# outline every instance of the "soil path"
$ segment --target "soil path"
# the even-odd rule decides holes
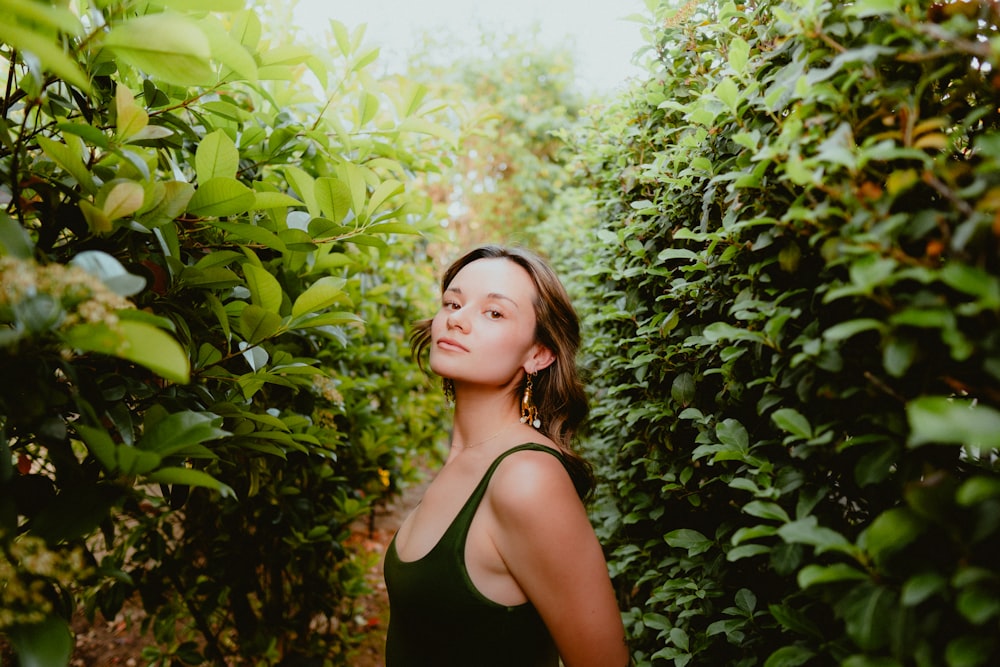
[[[362,561],[369,563],[367,578],[371,593],[356,600],[356,614],[353,621],[357,626],[356,631],[364,638],[348,659],[349,667],[384,667],[383,649],[388,616],[388,604],[381,568],[382,555],[400,524],[418,502],[430,479],[425,473],[426,481],[409,486],[390,503],[377,509],[373,520],[358,521],[347,544],[357,548]],[[143,613],[138,605],[127,605],[115,619],[107,621],[99,617],[93,624],[80,617],[74,622],[75,648],[70,663],[71,667],[139,667],[148,663],[141,656],[142,649],[153,642],[151,637],[142,635],[139,630]]]

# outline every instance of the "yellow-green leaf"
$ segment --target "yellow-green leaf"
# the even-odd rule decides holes
[[[240,330],[243,336],[249,344],[254,345],[274,335],[281,329],[282,321],[281,317],[275,313],[264,309],[251,303],[245,307],[240,315]]]
[[[287,207],[294,207],[303,206],[302,202],[284,193],[278,192],[258,192],[256,194],[255,209],[263,209]]]
[[[83,351],[100,353],[128,360],[146,367],[167,380],[183,384],[190,380],[190,364],[186,353],[179,343],[163,330],[145,322],[130,320],[121,320],[113,327],[103,323],[89,323],[76,325],[66,332],[65,339],[69,346]]]
[[[343,288],[346,284],[346,279],[329,276],[319,279],[297,297],[292,308],[292,318],[298,317],[304,314],[318,312],[342,300],[343,296]]]
[[[104,213],[102,209],[98,208],[94,204],[87,200],[79,200],[78,205],[82,212],[90,230],[92,233],[99,234],[110,232],[112,228],[112,222]]]
[[[197,147],[195,158],[195,168],[199,182],[203,183],[217,177],[234,178],[237,172],[239,163],[239,153],[233,140],[222,130],[217,130],[204,137]]]
[[[223,65],[240,78],[253,82],[257,82],[257,66],[253,57],[240,41],[228,33],[223,25],[216,19],[210,17],[202,20],[201,25],[208,39],[212,58]],[[235,77],[227,77],[228,80]]]
[[[104,45],[127,63],[156,79],[182,86],[212,84],[214,77],[210,62],[211,50],[208,40],[196,22],[173,14],[161,13],[141,16],[121,23],[111,29],[105,38]]]
[[[90,92],[90,81],[77,62],[63,51],[62,47],[55,42],[36,32],[24,28],[8,21],[0,21],[0,43],[8,44],[19,50],[31,53],[38,58],[45,70],[50,71],[75,86],[86,92]]]
[[[282,289],[276,278],[265,269],[254,264],[246,263],[243,267],[248,287],[251,293],[252,302],[270,312],[279,313],[283,295]]]
[[[85,164],[82,155],[82,142],[76,137],[72,137],[78,142],[78,146],[81,150],[75,150],[67,144],[61,143],[45,136],[38,136],[37,140],[44,153],[58,165],[73,177],[87,192],[92,194],[96,192],[97,188],[91,173]],[[71,141],[70,137],[66,137],[67,141]]]
[[[125,217],[135,212],[142,206],[144,195],[144,188],[139,183],[132,181],[123,181],[114,184],[104,199],[102,210],[107,219],[111,221]]]
[[[126,86],[119,84],[116,89],[117,135],[120,140],[126,140],[142,131],[148,124],[148,113],[136,103],[134,95]]]
[[[200,184],[188,204],[187,212],[198,217],[219,217],[237,215],[253,208],[256,200],[255,194],[252,190],[233,178],[221,177],[216,177]]]
[[[352,195],[349,187],[344,181],[329,177],[322,177],[315,180],[314,197],[320,210],[320,214],[336,223],[342,223],[350,210],[352,205]]]

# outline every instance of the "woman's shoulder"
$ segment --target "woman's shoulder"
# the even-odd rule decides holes
[[[563,453],[558,446],[551,442],[531,442],[511,447],[502,454],[503,459],[496,468],[490,488],[490,494],[494,503],[511,510],[525,504],[531,506],[540,501],[548,501],[558,494],[566,493],[577,499],[576,491],[569,473],[566,467]]]

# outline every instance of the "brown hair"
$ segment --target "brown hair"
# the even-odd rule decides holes
[[[522,248],[485,245],[471,250],[449,266],[441,279],[441,291],[445,291],[462,268],[479,259],[504,259],[515,263],[526,271],[534,284],[536,295],[534,305],[536,317],[535,339],[553,353],[556,361],[533,377],[533,394],[542,422],[539,430],[557,444],[567,456],[573,478],[581,497],[587,496],[594,482],[590,465],[571,449],[572,438],[588,414],[587,398],[576,365],[576,357],[580,344],[580,329],[579,320],[563,285],[548,263],[535,253]],[[431,343],[431,318],[415,322],[410,339],[412,352],[422,367],[425,354]]]

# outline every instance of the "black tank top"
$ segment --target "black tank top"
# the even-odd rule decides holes
[[[501,461],[515,452],[529,450],[549,452],[567,464],[558,452],[546,446],[530,443],[511,448],[495,460],[445,533],[428,554],[418,560],[404,562],[399,559],[394,537],[388,548],[384,563],[384,574],[390,605],[390,614],[386,645],[386,667],[558,667],[558,653],[544,624],[531,602],[513,606],[501,605],[483,596],[475,587],[467,571],[464,559],[465,545],[469,527],[494,472]]]

